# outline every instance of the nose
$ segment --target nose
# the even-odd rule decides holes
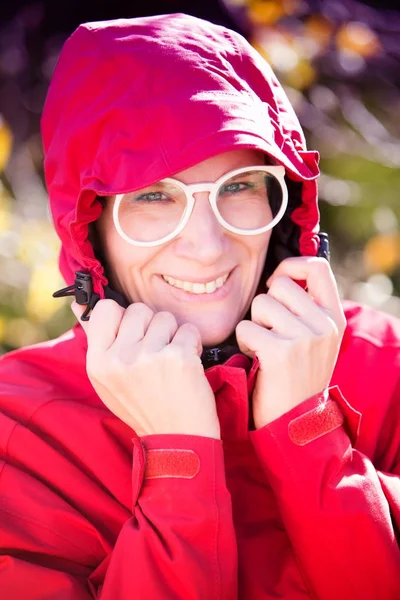
[[[228,241],[225,235],[226,231],[218,221],[209,202],[209,196],[208,192],[198,192],[194,194],[195,201],[192,213],[184,229],[175,240],[175,251],[178,257],[188,258],[204,265],[210,265],[218,261],[221,256],[227,249]]]

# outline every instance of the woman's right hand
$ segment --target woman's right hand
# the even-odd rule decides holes
[[[205,375],[201,360],[202,345],[199,332],[194,325],[187,323],[178,327],[175,317],[167,312],[155,313],[143,303],[135,303],[124,309],[112,300],[100,300],[93,310],[88,323],[79,320],[85,308],[73,302],[72,309],[87,334],[88,345],[87,358],[87,374],[95,390],[108,409],[134,430],[138,436],[153,434],[189,434],[220,438],[220,430],[214,395]]]

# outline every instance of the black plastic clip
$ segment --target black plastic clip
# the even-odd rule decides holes
[[[322,232],[318,234],[320,240],[320,244],[317,255],[319,257],[325,258],[329,263],[330,261],[329,238],[327,233]]]
[[[75,272],[75,281],[73,285],[64,288],[53,293],[53,297],[56,298],[71,296],[75,296],[76,304],[83,305],[88,305],[81,317],[82,321],[89,321],[89,314],[100,298],[99,294],[93,293],[93,288],[91,275],[87,272],[81,271]]]

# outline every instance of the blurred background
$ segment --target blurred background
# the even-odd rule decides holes
[[[271,64],[285,88],[305,130],[309,147],[321,152],[320,198],[322,229],[330,234],[333,267],[337,277],[342,297],[371,305],[400,317],[400,11],[390,2],[279,0],[213,0],[124,2],[119,0],[103,4],[86,1],[49,0],[45,1],[2,3],[0,10],[0,354],[14,348],[48,339],[67,329],[73,322],[67,301],[52,299],[52,292],[63,285],[57,266],[58,242],[49,219],[42,167],[43,155],[39,129],[40,117],[48,86],[63,42],[81,22],[175,12],[186,12],[235,29],[244,35]]]

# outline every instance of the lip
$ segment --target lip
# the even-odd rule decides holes
[[[209,294],[206,293],[202,294],[197,294],[174,287],[166,282],[161,275],[157,276],[157,277],[163,285],[168,287],[168,292],[180,302],[187,302],[208,303],[222,300],[229,294],[233,286],[235,268],[230,273],[227,280],[222,287],[218,288],[213,292]],[[190,280],[194,282],[203,283],[211,280],[194,280],[192,277]]]

